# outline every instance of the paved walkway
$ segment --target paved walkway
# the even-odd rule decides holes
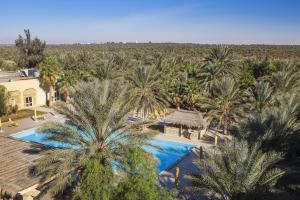
[[[17,121],[19,124],[19,126],[18,127],[12,126],[14,127],[8,127],[7,123],[3,123],[2,132],[0,133],[0,137],[3,136],[8,136],[14,133],[24,130],[40,126],[44,123],[48,121],[52,121],[63,120],[63,116],[53,111],[52,109],[48,108],[41,107],[36,109],[38,110],[36,111],[42,111],[47,113],[46,116],[46,120],[41,120],[35,121],[31,118],[26,118],[21,120],[17,120]]]

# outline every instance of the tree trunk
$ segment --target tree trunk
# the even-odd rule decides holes
[[[227,121],[228,120],[224,119],[224,125],[223,134],[226,135],[227,135],[227,134],[228,130],[227,132],[228,126]]]
[[[50,108],[53,104],[53,98],[54,88],[51,84],[49,87],[49,94],[48,105]]]
[[[142,113],[142,117],[143,123],[144,123],[145,123],[146,115],[145,111],[143,109]],[[142,132],[144,132],[145,128],[146,130],[145,124],[144,124],[142,126]]]
[[[69,93],[66,91],[64,91],[63,94],[63,100],[67,103],[68,103],[69,97]]]
[[[179,137],[181,137],[182,131],[182,125],[180,125],[179,132]]]

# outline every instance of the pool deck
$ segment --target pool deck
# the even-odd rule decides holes
[[[20,123],[19,127],[9,127],[5,124],[3,124],[3,128],[4,132],[0,133],[0,186],[4,187],[4,189],[13,194],[39,183],[39,179],[36,177],[31,177],[29,172],[33,162],[42,156],[47,150],[41,145],[23,141],[10,137],[11,134],[28,129],[41,126],[45,122],[61,120],[64,118],[49,108],[39,108],[38,110],[47,112],[47,120],[36,122],[29,118],[18,121]],[[161,185],[166,188],[171,189],[175,187],[175,180],[174,175],[177,166],[180,170],[180,178],[179,184],[181,191],[188,194],[188,198],[192,199],[187,187],[191,182],[183,176],[187,173],[199,173],[194,163],[195,159],[199,159],[199,150],[196,148],[174,165],[159,174],[159,181]],[[213,142],[193,141],[182,137],[160,134],[155,137],[162,139],[191,144],[195,144],[197,147],[202,146],[204,149],[211,148]],[[208,199],[204,197],[200,199]],[[197,197],[199,199],[198,194]]]
[[[190,174],[199,174],[199,171],[194,162],[200,158],[199,148],[201,145],[204,151],[213,147],[212,141],[208,141],[190,140],[186,138],[161,134],[156,137],[173,141],[191,144],[198,146],[195,148],[188,154],[169,168],[167,170],[163,171],[159,175],[159,181],[160,185],[168,189],[175,189],[175,173],[177,166],[180,172],[179,175],[179,189],[184,197],[184,199],[189,199],[206,200],[208,195],[210,195],[209,191],[205,190],[201,191],[201,194],[197,193],[198,194],[192,194],[189,187],[191,183],[190,180],[185,177],[185,175]]]

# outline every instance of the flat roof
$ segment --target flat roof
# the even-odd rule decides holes
[[[18,72],[0,72],[0,83],[10,82],[22,80],[34,79],[36,77],[31,76],[27,77],[23,77],[19,75],[21,74]]]

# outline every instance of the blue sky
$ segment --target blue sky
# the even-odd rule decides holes
[[[109,0],[16,0],[0,0],[0,43],[12,43],[25,28],[29,28],[33,34],[49,43],[83,43],[115,41],[132,42],[182,42],[203,43],[251,44],[255,43],[268,44],[300,44],[300,0]]]

